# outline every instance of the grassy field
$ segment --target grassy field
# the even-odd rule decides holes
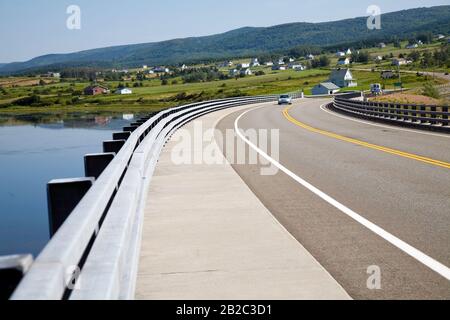
[[[332,68],[336,67],[337,57],[333,54],[328,54],[331,61],[330,67],[297,71],[292,70],[280,71],[272,71],[270,67],[263,66],[252,68],[252,72],[263,71],[264,75],[216,81],[193,83],[183,83],[181,78],[168,79],[168,85],[163,85],[158,77],[142,81],[143,86],[132,88],[133,95],[118,95],[113,93],[100,96],[84,96],[81,91],[91,83],[68,79],[62,81],[50,78],[12,77],[0,78],[0,115],[9,115],[43,113],[49,114],[127,112],[141,112],[156,111],[172,106],[184,104],[193,101],[244,95],[279,94],[303,90],[306,94],[310,94],[312,87],[319,83],[327,80]],[[378,55],[385,56],[391,53],[395,56],[402,54],[406,55],[412,50],[394,48],[391,44],[382,49],[378,48],[368,49],[371,57],[370,62],[365,64],[357,63],[351,65],[353,75],[359,85],[354,88],[346,88],[342,90],[368,90],[371,83],[382,83],[386,89],[394,89],[399,79],[381,80],[379,69],[394,69],[388,60],[376,65],[372,59]],[[420,76],[413,73],[402,73],[402,81],[404,88],[415,89],[417,93],[427,81],[437,85],[445,83],[442,79]],[[14,100],[38,94],[44,106],[20,106],[14,105]],[[128,87],[133,87],[133,81],[124,81],[103,82],[113,92],[121,83]],[[436,43],[415,49],[420,51],[437,49],[440,45]],[[233,61],[235,63],[250,62],[250,58]],[[415,65],[401,68],[405,70],[419,67]],[[227,73],[229,68],[221,68],[220,72]],[[429,71],[449,71],[445,70],[427,70]],[[369,71],[372,69],[379,70],[374,72]]]

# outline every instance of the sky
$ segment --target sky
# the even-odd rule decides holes
[[[116,45],[151,42],[186,37],[215,34],[246,26],[268,26],[292,22],[322,22],[363,16],[367,16],[367,7],[374,4],[379,6],[382,13],[411,8],[450,4],[450,0],[443,1],[435,0],[339,0],[228,0],[224,1],[204,0],[130,0],[126,1],[110,0],[0,0],[0,63],[29,60],[34,57],[51,53],[65,53]],[[81,9],[80,29],[68,29],[66,22],[70,15],[66,12],[69,5],[76,5]]]

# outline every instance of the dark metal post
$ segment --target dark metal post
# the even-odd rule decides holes
[[[96,180],[115,157],[115,153],[98,153],[96,154],[87,154],[84,156],[85,174],[86,177],[94,177]]]
[[[448,106],[444,106],[443,108],[442,106],[442,112],[447,114],[443,114],[442,116],[443,122],[442,120],[442,125],[447,126],[449,125],[448,121],[449,117],[448,119],[448,113],[447,115],[449,108],[448,110]]]
[[[126,140],[130,137],[131,133],[130,131],[124,131],[126,132],[121,132],[113,133],[112,138],[113,136],[113,140]]]
[[[431,106],[430,109],[431,107],[431,112],[430,116],[431,114],[431,119],[433,120],[429,121],[432,123],[430,124],[435,124],[437,123],[436,118],[436,106]]]
[[[125,144],[126,140],[111,140],[107,141],[103,141],[103,152],[106,153],[116,153],[116,154],[120,151],[124,144]]]
[[[133,132],[139,127],[137,126],[126,126],[128,127],[124,127],[123,130],[124,132],[128,131]]]
[[[91,177],[86,178],[60,179],[50,181],[47,186],[48,209],[49,213],[50,235],[53,236],[73,210],[78,204],[94,183],[95,179]]]
[[[0,257],[0,301],[8,300],[9,299],[26,272],[28,271],[33,261],[32,255],[12,255],[8,256]]]

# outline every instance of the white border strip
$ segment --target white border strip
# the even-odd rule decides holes
[[[294,180],[321,198],[328,203],[347,215],[390,243],[426,266],[439,274],[448,280],[450,280],[450,268],[437,261],[415,248],[376,225],[347,207],[298,176],[260,149],[243,135],[238,125],[240,119],[249,112],[263,107],[259,107],[243,112],[235,121],[234,128],[238,136],[246,143],[263,157]]]

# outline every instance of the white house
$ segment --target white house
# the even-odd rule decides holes
[[[288,66],[290,69],[298,70],[296,71],[301,71],[305,70],[305,67],[301,64],[290,63]]]
[[[350,63],[350,59],[347,57],[343,57],[339,59],[337,63],[339,65],[349,65]]]
[[[295,59],[293,58],[289,58],[289,62],[291,63],[295,61]]]
[[[238,68],[239,68],[243,69],[248,68],[250,67],[250,63],[240,63],[239,65],[238,63]]]
[[[285,58],[279,58],[278,63],[278,65],[284,65],[285,64],[284,59]]]
[[[252,73],[251,69],[247,68],[243,69],[241,69],[240,74],[243,75],[247,76],[248,75],[252,75]]]
[[[273,67],[272,65],[272,70],[281,70],[279,71],[283,70],[286,70],[286,66],[280,65],[274,65]]]
[[[312,60],[316,57],[314,55],[310,54],[308,54],[305,58],[308,60]]]
[[[188,68],[184,63],[181,67],[181,70],[184,71],[188,69]]]
[[[143,65],[142,68],[144,70],[148,69],[148,66],[147,65]]]
[[[347,49],[346,54],[347,55],[351,55],[352,53],[351,49],[349,49],[351,48]]]
[[[392,60],[392,65],[397,66],[406,65],[412,63],[412,61],[404,59],[404,58],[396,58]]]
[[[376,56],[374,59],[376,63],[377,61],[377,63],[382,61],[383,59],[383,57],[381,56]]]
[[[256,67],[256,66],[260,66],[260,64],[258,60],[258,58],[254,58],[253,60],[252,58],[251,66]]]
[[[233,77],[239,75],[239,70],[235,69],[231,69],[230,71],[229,69],[229,75]]]
[[[275,64],[271,61],[269,61],[264,64],[267,66],[272,66]]]
[[[444,39],[446,37],[442,34],[439,34],[436,36],[438,40]]]
[[[339,51],[336,53],[337,58],[338,57],[344,57],[346,55],[345,52]]]
[[[58,78],[62,77],[60,76],[62,75],[58,72],[48,72],[47,75],[47,77]]]
[[[338,68],[340,69],[334,69],[331,74],[328,82],[332,82],[333,83],[337,86],[342,88],[343,87],[353,87],[357,86],[357,82],[354,82],[353,76],[350,70],[351,69],[342,69]]]
[[[118,94],[124,95],[128,94],[132,94],[132,90],[128,88],[120,88],[116,90],[115,93]]]
[[[386,44],[382,42],[378,44],[378,47],[381,48],[385,48],[386,46]]]
[[[329,82],[325,82],[317,85],[312,88],[312,94],[315,95],[330,95],[339,92],[340,88],[333,83]]]

